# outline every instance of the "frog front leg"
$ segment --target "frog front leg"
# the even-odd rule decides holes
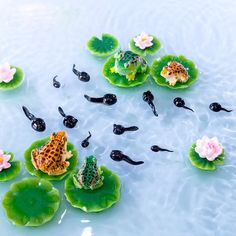
[[[129,73],[131,74],[127,74],[126,77],[129,81],[133,81],[135,78],[136,73]]]
[[[37,170],[39,169],[38,160],[39,153],[39,149],[35,148],[37,149],[33,149],[31,153],[31,159],[32,163]]]

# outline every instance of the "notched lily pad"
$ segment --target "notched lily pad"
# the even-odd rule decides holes
[[[38,140],[32,143],[30,147],[25,151],[24,156],[25,162],[25,166],[27,170],[30,174],[38,177],[41,178],[49,180],[61,180],[66,177],[66,175],[70,174],[75,168],[78,162],[77,155],[77,151],[72,143],[68,142],[67,145],[67,150],[72,152],[72,156],[71,158],[67,160],[70,164],[68,168],[67,167],[67,172],[66,172],[61,175],[54,176],[52,175],[48,175],[48,174],[43,172],[40,170],[36,170],[31,160],[31,153],[33,149],[42,147],[44,145],[49,141],[50,137],[49,136],[43,139],[39,140]]]
[[[11,66],[11,68],[15,68],[16,69],[16,73],[15,73],[13,78],[9,83],[1,82],[0,85],[0,90],[10,90],[18,88],[23,82],[24,78],[24,76],[23,72],[20,68],[15,66]]]
[[[111,68],[113,68],[115,64],[115,60],[114,56],[112,56],[108,58],[104,64],[103,69],[103,74],[108,81],[112,84],[119,87],[133,87],[141,84],[146,81],[147,77],[148,77],[150,72],[150,68],[148,67],[147,71],[144,73],[137,73],[134,80],[129,80],[124,76],[117,73],[111,72]]]
[[[151,68],[151,73],[154,80],[158,85],[166,87],[173,89],[184,89],[188,87],[193,84],[196,80],[198,76],[198,70],[194,63],[193,62],[182,55],[178,56],[170,55],[167,55],[155,60],[154,61]],[[172,86],[167,82],[165,78],[161,76],[161,72],[163,68],[163,67],[167,66],[168,62],[170,62],[171,61],[175,61],[180,63],[187,69],[189,77],[187,82],[184,83],[178,82],[173,86]]]
[[[112,35],[105,33],[103,33],[101,39],[95,36],[92,36],[87,43],[87,49],[93,54],[99,56],[108,56],[114,53],[117,49],[119,45],[118,40]]]
[[[201,158],[195,151],[196,144],[194,143],[191,147],[189,151],[189,159],[193,166],[194,166],[202,170],[214,170],[216,169],[216,165],[219,165],[224,163],[224,159],[225,155],[224,154],[224,149],[221,155],[217,157],[214,161],[210,161],[205,158]]]
[[[104,210],[110,207],[114,204],[119,201],[120,197],[120,192],[121,184],[119,176],[114,173],[108,169],[104,166],[101,166],[102,175],[104,176],[103,185],[99,188],[92,190],[88,190],[76,188],[73,181],[73,175],[71,175],[66,179],[64,192],[67,200],[73,207],[78,208],[86,212],[99,212]]]
[[[17,225],[24,226],[39,226],[51,220],[54,216],[59,207],[60,203],[60,196],[59,192],[49,181],[41,179],[35,178],[27,178],[17,182],[13,183],[10,187],[9,191],[5,193],[2,202],[3,209],[5,210],[6,214],[10,221]]]
[[[154,53],[160,49],[161,48],[161,44],[159,40],[154,36],[153,35],[149,35],[153,37],[152,44],[153,42],[153,45],[144,49],[140,49],[140,48],[136,46],[133,38],[131,39],[129,44],[130,50],[137,54],[138,54],[142,56],[150,55]]]
[[[12,166],[6,169],[3,169],[0,173],[0,182],[3,182],[8,181],[16,177],[19,173],[21,169],[21,161],[17,160],[17,161],[12,160],[14,159],[14,154],[12,153],[4,153],[7,154],[11,155],[11,158],[9,162],[11,165]]]

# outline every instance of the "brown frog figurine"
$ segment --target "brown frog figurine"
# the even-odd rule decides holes
[[[72,157],[71,151],[67,151],[67,133],[64,131],[58,131],[60,132],[55,132],[51,134],[50,139],[45,145],[40,148],[36,148],[32,150],[31,155],[32,164],[33,164],[36,169],[48,174],[49,175],[60,175],[66,172],[67,168],[70,164],[67,160]]]

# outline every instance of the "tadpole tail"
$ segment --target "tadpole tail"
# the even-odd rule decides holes
[[[66,115],[61,107],[58,107],[58,110],[60,114],[64,117],[66,117]]]
[[[80,74],[80,72],[76,69],[75,68],[75,64],[73,64],[73,66],[72,70],[75,75],[79,76]]]
[[[151,108],[153,112],[154,115],[157,116],[158,116],[155,106],[152,101],[149,101],[148,104]]]
[[[136,126],[132,126],[124,128],[126,132],[127,131],[137,131],[139,128]]]
[[[90,136],[92,136],[90,131],[88,132],[89,134],[88,138],[87,136],[88,139],[92,137]]]
[[[123,160],[130,164],[135,165],[139,165],[145,163],[142,161],[135,161],[133,160],[129,157],[125,155],[123,155],[122,158]]]
[[[166,149],[160,148],[160,151],[173,152],[174,152],[174,151]]]
[[[99,98],[94,98],[89,96],[85,94],[84,96],[88,101],[96,103],[102,103],[103,101],[103,97]]]
[[[22,106],[22,108],[24,112],[24,113],[29,120],[34,120],[36,117],[31,113],[29,111],[25,106]]]
[[[194,112],[194,110],[188,107],[184,106],[182,107],[185,109],[187,109],[193,112]]]
[[[53,77],[53,82],[59,82],[55,79],[59,76],[57,75]]]
[[[220,109],[227,112],[232,112],[234,110],[230,110],[223,108]]]

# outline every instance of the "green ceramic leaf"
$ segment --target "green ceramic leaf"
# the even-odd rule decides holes
[[[5,210],[6,214],[10,221],[17,225],[26,226],[38,226],[44,224],[52,219],[59,207],[60,203],[60,197],[59,192],[49,181],[41,179],[35,178],[27,178],[17,182],[13,183],[10,187],[9,191],[5,193],[2,202],[3,209]]]
[[[182,55],[178,56],[170,55],[166,55],[156,60],[154,60],[154,61],[151,68],[151,73],[153,78],[158,85],[167,87],[173,89],[183,89],[188,87],[193,84],[196,80],[198,76],[198,70],[194,63],[190,60],[186,58]],[[169,85],[169,84],[164,77],[161,76],[161,72],[163,68],[163,67],[167,66],[167,65],[169,61],[176,61],[180,63],[188,70],[189,78],[187,82],[183,83],[177,82],[175,86],[173,86]]]
[[[16,73],[14,74],[13,81],[12,79],[9,83],[1,82],[0,85],[0,90],[10,90],[14,89],[18,87],[22,84],[24,77],[23,71],[19,68],[15,66],[11,66],[11,68],[15,68],[16,69]]]
[[[46,144],[50,138],[49,136],[45,138],[44,139],[38,140],[32,143],[30,147],[26,150],[24,154],[25,162],[25,166],[28,172],[32,175],[49,180],[62,180],[63,178],[74,170],[78,162],[77,155],[77,151],[74,146],[73,144],[68,142],[67,146],[67,150],[72,152],[72,157],[69,159],[68,160],[70,164],[68,168],[67,167],[67,172],[61,175],[54,176],[50,175],[47,174],[39,170],[36,170],[32,163],[31,158],[31,153],[34,148],[39,148]]]
[[[148,69],[145,73],[140,73],[136,74],[136,76],[134,80],[130,81],[124,76],[120,75],[117,73],[113,73],[109,70],[115,65],[115,60],[114,56],[109,57],[104,64],[103,69],[103,74],[110,83],[119,87],[133,87],[142,84],[147,78],[150,72],[149,66]]]
[[[103,171],[102,175],[104,176],[103,184],[100,188],[93,190],[88,190],[76,188],[73,181],[73,175],[71,175],[66,179],[65,184],[65,190],[64,190],[66,198],[70,203],[73,207],[78,208],[86,212],[99,212],[104,210],[110,207],[114,204],[119,201],[120,197],[120,191],[121,185],[119,176],[115,174],[104,166],[101,166],[101,170]]]
[[[10,162],[11,166],[11,167],[7,169],[3,169],[0,173],[0,182],[3,182],[8,181],[16,177],[19,173],[21,169],[21,161],[17,160],[19,161],[13,161],[14,157],[14,154],[13,153],[9,153],[5,152],[5,154],[11,155],[11,158],[9,162]]]
[[[146,56],[148,53],[149,55],[154,53],[158,50],[160,49],[161,45],[160,41],[154,36],[153,35],[149,35],[153,37],[153,42],[152,40],[153,45],[150,47],[144,49],[140,49],[140,48],[136,46],[134,41],[133,38],[131,40],[129,44],[130,50],[137,54],[138,54],[142,56]]]
[[[202,170],[215,170],[217,164],[223,164],[224,162],[224,149],[222,153],[222,154],[213,161],[210,161],[205,158],[201,158],[195,151],[196,144],[194,143],[191,147],[189,151],[189,159],[192,164],[193,165],[198,168]]]
[[[92,36],[87,43],[87,49],[93,54],[99,56],[108,56],[115,52],[117,49],[119,44],[117,39],[112,35],[104,33],[103,32],[101,39],[95,36]]]

